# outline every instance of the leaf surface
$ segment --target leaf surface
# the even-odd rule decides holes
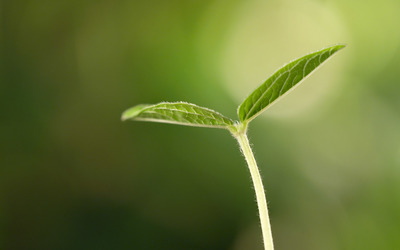
[[[261,85],[247,97],[238,109],[238,115],[241,122],[248,121],[253,119],[274,102],[296,86],[320,65],[339,50],[345,47],[345,45],[335,45],[304,56],[293,61],[287,64],[278,70]]]
[[[217,112],[207,108],[196,106],[198,105],[182,102],[177,102],[173,103],[165,102],[153,105],[143,105],[143,104],[135,106],[125,111],[122,115],[122,121],[128,120],[147,121],[176,124],[192,126],[204,127],[227,128],[235,123],[232,120],[224,116]]]

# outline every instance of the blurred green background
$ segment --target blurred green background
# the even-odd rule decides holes
[[[226,131],[159,124],[119,121],[122,111],[135,104],[182,100],[212,108],[232,118],[236,118],[236,107],[252,90],[283,64],[306,53],[337,43],[345,43],[349,46],[337,54],[293,92],[253,122],[249,134],[265,182],[276,249],[325,249],[400,249],[400,28],[400,2],[396,0],[366,1],[294,0],[229,0],[65,1],[20,1],[2,0],[0,5],[0,249],[159,249],[262,250],[261,234],[250,176],[235,141]]]

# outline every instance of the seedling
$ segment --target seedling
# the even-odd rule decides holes
[[[254,186],[261,225],[265,250],[273,250],[273,243],[265,193],[259,171],[247,137],[247,130],[249,123],[266,109],[296,86],[320,65],[338,51],[346,46],[344,45],[335,45],[304,56],[293,61],[287,64],[278,70],[246,98],[238,108],[238,113],[239,121],[234,121],[213,110],[184,102],[164,102],[153,105],[137,105],[125,111],[122,115],[122,121],[128,120],[147,121],[176,124],[199,127],[206,127],[227,129],[233,136],[237,140],[248,165]]]

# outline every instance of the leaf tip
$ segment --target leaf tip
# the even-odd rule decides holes
[[[123,112],[121,116],[121,121],[124,121],[135,118],[137,116],[142,112],[144,108],[148,107],[150,105],[145,105],[141,104],[130,108]]]
[[[335,52],[336,52],[348,46],[346,45],[348,44],[342,43],[338,43],[340,44],[337,44],[331,47],[335,48]]]
[[[126,117],[128,117],[126,113],[126,112],[125,110],[122,114],[120,119],[122,120],[120,121],[125,121],[129,118]]]

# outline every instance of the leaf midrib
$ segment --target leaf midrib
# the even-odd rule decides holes
[[[301,60],[300,60],[290,69],[285,71],[279,75],[269,87],[264,92],[257,100],[252,106],[252,107],[249,111],[245,117],[246,121],[249,117],[249,116],[259,103],[265,96],[268,92],[275,84],[280,77],[286,73],[289,72],[289,73],[284,85],[283,85],[279,92],[280,94],[290,76],[291,72],[293,69],[294,68],[304,60],[305,60],[305,58]],[[270,104],[270,100],[269,98],[268,104]],[[303,79],[304,77],[304,71],[303,73]],[[296,79],[295,77],[294,79]],[[268,82],[268,79],[267,80]],[[293,86],[293,83],[292,84]]]
[[[175,109],[171,108],[159,107],[154,107],[153,110],[163,110],[174,111],[186,114],[209,118],[219,121],[213,114],[209,114],[212,116],[206,116],[208,115],[202,114],[194,113],[181,110],[174,108]],[[143,112],[154,112],[150,110],[148,111],[144,110]],[[229,120],[232,121],[229,118],[224,118]]]

